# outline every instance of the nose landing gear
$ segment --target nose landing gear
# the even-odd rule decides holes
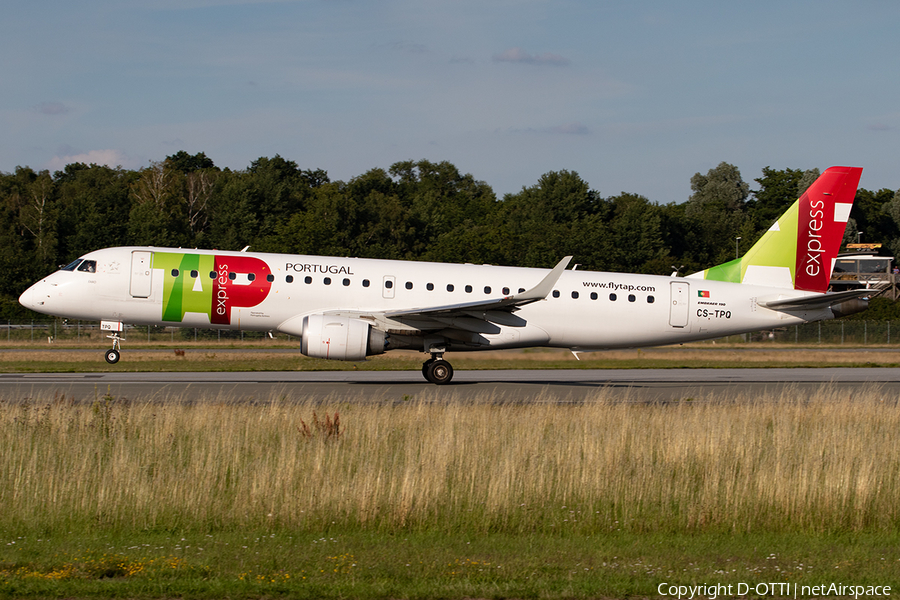
[[[120,360],[120,342],[122,339],[118,334],[124,330],[124,323],[119,321],[101,321],[100,327],[101,331],[108,331],[112,333],[106,337],[111,339],[113,343],[112,349],[106,351],[105,356],[106,363],[115,364]]]
[[[106,351],[105,356],[106,363],[115,364],[120,360],[120,341],[121,339],[117,332],[107,336],[107,337],[113,340],[113,348]]]

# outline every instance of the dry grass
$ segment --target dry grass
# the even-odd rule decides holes
[[[900,408],[895,398],[884,399],[875,388],[851,398],[824,389],[808,397],[789,391],[778,397],[717,399],[662,405],[632,403],[604,392],[588,403],[573,405],[442,401],[387,404],[312,403],[276,400],[256,405],[213,399],[195,402],[119,402],[109,398],[90,406],[61,399],[0,405],[0,515],[7,526],[76,532],[95,528],[210,530],[231,527],[390,529],[401,527],[458,531],[599,533],[617,529],[637,531],[894,531],[900,521]],[[311,424],[325,420],[339,420],[338,434]]]

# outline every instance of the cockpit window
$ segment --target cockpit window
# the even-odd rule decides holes
[[[79,264],[81,263],[82,259],[80,258],[61,268],[60,270],[65,271],[74,271]]]
[[[96,273],[96,261],[92,260],[84,260],[76,269],[81,272]]]

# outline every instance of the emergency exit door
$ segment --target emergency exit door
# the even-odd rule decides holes
[[[383,276],[383,285],[382,289],[383,293],[383,297],[387,299],[392,299],[395,295],[395,288],[396,280],[394,276]]]

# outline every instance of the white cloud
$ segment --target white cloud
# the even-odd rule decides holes
[[[66,165],[74,163],[96,164],[112,167],[122,166],[128,168],[133,168],[137,166],[133,162],[126,154],[119,150],[111,149],[95,150],[84,153],[62,156],[54,156],[47,164],[47,168],[51,171],[62,170]]]
[[[564,57],[556,54],[548,53],[534,55],[524,52],[521,48],[515,47],[493,56],[494,62],[508,62],[539,65],[562,66],[568,65],[570,61]]]

